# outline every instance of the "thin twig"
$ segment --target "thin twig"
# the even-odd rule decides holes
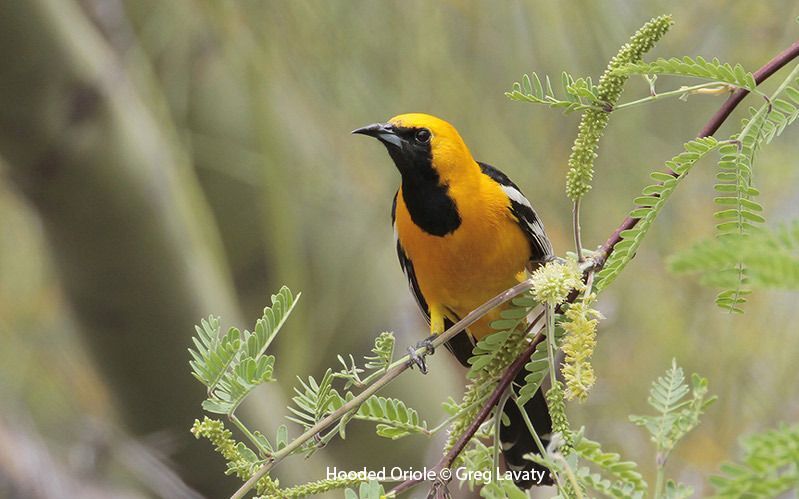
[[[577,258],[578,263],[583,262],[583,258],[581,234],[580,215],[581,198],[577,198],[574,202],[573,207],[573,215],[572,219],[573,225],[573,232]]]

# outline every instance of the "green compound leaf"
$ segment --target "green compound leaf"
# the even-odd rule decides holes
[[[566,113],[590,109],[601,109],[595,86],[589,77],[576,79],[570,74],[563,72],[560,79],[559,93],[554,91],[549,76],[545,76],[543,85],[540,76],[534,72],[529,75],[523,75],[522,81],[514,83],[511,91],[504,94],[513,100],[547,105],[552,108],[559,109]]]
[[[700,274],[700,282],[706,285],[731,288],[738,284],[738,272],[727,272],[741,262],[746,270],[747,284],[751,288],[792,290],[799,289],[799,219],[792,222],[773,230],[762,230],[749,235],[732,235],[722,238],[704,240],[670,258],[670,269],[675,272]],[[728,300],[731,307],[735,301],[734,290],[728,290],[720,294],[716,301]]]
[[[720,148],[721,156],[718,166],[716,190],[720,195],[713,201],[721,207],[714,215],[719,222],[716,226],[717,239],[721,239],[751,236],[760,230],[760,224],[764,223],[763,208],[754,198],[760,193],[753,185],[753,167],[756,154],[762,144],[771,142],[799,117],[799,97],[797,67],[765,104],[756,109],[750,109],[750,116],[742,121],[740,133],[732,137],[732,142]],[[751,291],[749,285],[750,269],[739,259],[728,267],[718,270],[719,282],[731,276],[733,280],[716,298],[716,305],[731,312],[743,313],[742,307]]]
[[[645,75],[669,75],[695,77],[718,82],[752,91],[757,87],[753,74],[748,72],[739,64],[732,66],[727,63],[722,63],[717,59],[708,61],[700,56],[693,58],[686,56],[681,58],[658,59],[652,62],[636,62],[627,64],[615,70],[617,74],[630,75],[636,74]]]
[[[665,375],[658,378],[652,385],[648,402],[659,414],[652,416],[630,416],[630,420],[637,425],[645,427],[649,431],[652,441],[656,444],[659,455],[666,456],[675,447],[679,440],[699,424],[699,419],[705,408],[715,401],[715,397],[707,398],[708,384],[707,379],[701,377],[696,374],[692,375],[690,387],[686,382],[683,370],[673,360],[672,365]]]
[[[218,317],[210,317],[195,328],[197,333],[193,340],[195,348],[190,350],[192,374],[208,388],[208,398],[201,404],[205,410],[215,413],[231,415],[246,396],[258,385],[273,381],[274,357],[264,353],[288,318],[300,295],[295,298],[285,285],[279,292],[271,297],[272,306],[265,308],[262,317],[257,321],[253,332],[247,331],[241,332],[235,328],[230,328],[226,334],[220,335],[221,328]]]
[[[799,490],[799,425],[784,426],[745,438],[742,442],[744,453],[741,463],[728,463],[721,466],[721,474],[710,478],[710,482],[715,490],[715,497],[724,498],[753,497],[779,497]]]
[[[631,211],[630,216],[639,219],[638,223],[631,229],[622,232],[622,240],[614,248],[603,268],[596,276],[595,287],[599,292],[613,281],[631,260],[650,228],[676,187],[690,171],[697,161],[718,147],[720,143],[711,137],[692,140],[684,145],[684,151],[665,163],[676,176],[661,172],[653,172],[650,177],[657,183],[646,186],[642,192],[653,194],[636,198],[636,202],[640,201],[642,205]]]

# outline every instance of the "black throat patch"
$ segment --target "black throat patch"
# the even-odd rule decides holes
[[[434,178],[427,178],[415,175],[403,175],[402,184],[402,196],[413,222],[421,229],[429,234],[442,237],[455,231],[461,225],[461,218],[454,202],[448,194],[448,186],[439,184],[439,176],[430,168]]]
[[[413,222],[426,233],[436,236],[442,237],[455,231],[461,225],[461,219],[454,201],[448,194],[448,185],[440,185],[440,178],[432,163],[432,153],[429,142],[421,143],[414,138],[418,129],[396,127],[394,132],[401,140],[399,144],[383,142],[402,177],[402,196]]]

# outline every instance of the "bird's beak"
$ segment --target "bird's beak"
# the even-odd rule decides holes
[[[377,139],[387,145],[391,144],[397,147],[402,147],[401,139],[396,133],[394,126],[390,124],[380,123],[376,123],[356,129],[351,132],[354,134],[361,134],[377,138]]]

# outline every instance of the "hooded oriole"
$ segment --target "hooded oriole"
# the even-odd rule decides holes
[[[381,123],[360,128],[352,132],[375,137],[385,145],[401,176],[401,185],[393,200],[392,217],[399,261],[418,305],[429,323],[432,336],[441,333],[455,322],[492,297],[514,285],[541,262],[552,255],[552,248],[539,218],[522,192],[505,174],[490,165],[475,161],[456,129],[446,121],[426,114],[403,114]],[[515,403],[509,402],[503,408],[511,423],[500,430],[501,447],[508,467],[513,470],[546,470],[523,458],[524,453],[539,452]],[[475,341],[493,332],[489,324],[499,316],[499,306],[446,345],[465,367]],[[551,422],[544,397],[540,391],[524,407],[538,434],[545,442],[551,430]],[[524,489],[534,484],[531,480],[520,479],[515,483]],[[550,473],[544,473],[543,483],[551,483]],[[523,371],[516,382],[523,383]]]

